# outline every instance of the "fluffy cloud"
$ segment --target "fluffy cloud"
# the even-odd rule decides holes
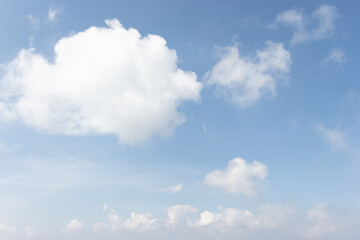
[[[333,63],[342,64],[346,62],[346,58],[343,50],[339,48],[331,51],[329,55],[322,61],[322,65],[323,64]]]
[[[9,121],[16,120],[51,134],[73,135],[94,134],[115,134],[121,143],[128,144],[135,144],[143,142],[155,135],[165,136],[171,134],[176,126],[181,124],[186,120],[184,115],[176,110],[179,105],[188,100],[195,101],[200,98],[201,83],[197,82],[195,73],[183,71],[177,67],[177,56],[175,50],[170,49],[166,46],[166,42],[162,37],[150,34],[143,38],[135,28],[125,29],[117,19],[106,21],[107,27],[93,27],[58,41],[55,47],[56,58],[52,61],[47,59],[33,49],[23,49],[13,61],[5,65],[4,75],[0,81],[0,119]]]
[[[122,226],[121,218],[115,210],[110,208],[106,205],[103,205],[103,211],[107,213],[107,215],[109,223],[108,225],[101,223],[95,223],[94,227],[94,231],[98,231],[99,230],[108,228],[113,231],[117,230],[122,227],[121,224]]]
[[[198,209],[190,205],[174,205],[176,206],[172,206],[167,209],[168,216],[167,223],[168,226],[173,226],[182,222],[182,221],[185,217],[185,221],[188,222],[189,220],[188,215],[191,214],[198,212]]]
[[[77,219],[72,219],[66,226],[64,230],[64,232],[77,232],[81,230],[84,226],[84,224],[80,221]]]
[[[274,43],[267,40],[265,49],[258,50],[255,57],[239,56],[239,50],[237,45],[223,49],[224,50],[220,55],[220,61],[213,67],[211,71],[207,73],[207,80],[208,84],[217,86],[220,91],[226,98],[230,98],[234,103],[243,108],[252,105],[265,95],[275,96],[276,92],[276,88],[278,81],[286,79],[287,75],[290,71],[291,59],[290,53],[285,49],[282,43]]]
[[[135,212],[132,212],[130,218],[124,221],[123,226],[127,229],[133,229],[144,230],[155,229],[159,227],[159,223],[158,219],[154,218],[153,218],[151,214],[147,213],[136,214]]]
[[[116,211],[110,208],[106,205],[103,206],[103,211],[107,213],[109,223],[105,224],[100,222],[95,223],[93,227],[93,231],[97,232],[109,229],[109,230],[114,231],[121,230],[119,229],[139,230],[139,231],[155,229],[161,226],[158,219],[152,217],[152,215],[148,213],[142,213],[138,214],[134,212],[131,212],[130,218],[123,221]]]
[[[293,28],[294,32],[291,40],[291,44],[296,44],[307,41],[312,41],[319,40],[331,37],[335,29],[335,21],[338,15],[335,7],[327,5],[321,5],[317,10],[313,12],[310,18],[304,16],[303,11],[294,9],[288,10],[278,14],[272,26],[275,27],[279,25],[284,25]],[[308,22],[312,23],[316,19],[318,23],[317,26],[309,29],[307,25]]]
[[[205,178],[205,183],[213,187],[221,189],[228,193],[242,193],[248,196],[252,196],[257,193],[257,189],[256,185],[254,181],[255,178],[260,179],[264,179],[268,174],[267,167],[262,163],[255,161],[248,163],[244,160],[240,158],[236,158],[230,161],[229,161],[227,169],[223,171],[219,170],[216,170],[207,174]]]

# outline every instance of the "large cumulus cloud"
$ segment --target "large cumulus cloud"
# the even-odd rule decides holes
[[[196,81],[196,73],[182,70],[177,67],[177,56],[176,51],[167,47],[165,39],[157,35],[148,35],[143,38],[135,28],[125,29],[117,19],[106,20],[107,27],[93,27],[58,41],[55,47],[56,58],[52,62],[34,49],[23,49],[13,61],[4,65],[2,76],[0,80],[0,119],[8,121],[19,121],[51,134],[77,135],[86,134],[115,134],[121,143],[128,144],[135,144],[143,142],[155,135],[165,136],[172,133],[175,127],[186,121],[183,113],[178,112],[177,107],[185,101],[197,101],[200,97],[201,84]]]

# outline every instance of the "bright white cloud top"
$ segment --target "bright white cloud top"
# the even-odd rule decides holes
[[[234,103],[243,108],[252,105],[263,97],[268,95],[273,96],[276,94],[276,87],[279,81],[285,81],[290,70],[291,62],[291,55],[284,47],[282,43],[274,43],[267,40],[265,49],[258,50],[255,57],[241,56],[237,45],[225,48],[220,56],[220,60],[212,69],[208,74],[208,83],[211,85],[216,85],[224,96],[231,99]]]
[[[252,196],[257,194],[257,188],[256,183],[254,179],[262,180],[268,176],[267,168],[265,164],[255,161],[248,163],[244,160],[240,158],[234,158],[233,160],[229,161],[227,169],[223,171],[219,170],[216,170],[207,174],[205,178],[205,183],[210,186],[224,190],[225,192],[233,194],[238,193],[242,193],[248,196]]]
[[[79,135],[86,134],[115,134],[121,143],[128,144],[137,144],[147,140],[154,135],[165,136],[171,134],[175,127],[185,122],[185,115],[177,111],[177,107],[184,101],[197,101],[200,97],[201,84],[197,82],[195,73],[183,71],[177,67],[177,56],[175,51],[168,48],[164,39],[156,35],[149,35],[143,38],[135,28],[125,29],[117,19],[106,21],[107,27],[92,27],[84,31],[59,40],[55,47],[56,56],[53,62],[47,59],[33,49],[25,49],[21,51],[16,59],[5,66],[5,76],[1,79],[0,106],[0,117],[4,120],[16,120],[51,134]]]

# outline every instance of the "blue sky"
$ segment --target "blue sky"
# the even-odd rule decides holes
[[[360,195],[357,184],[360,180],[360,86],[358,82],[359,51],[357,47],[359,36],[357,29],[359,3],[354,1],[142,1],[0,1],[0,205],[0,237],[6,239],[252,239],[359,239]]]

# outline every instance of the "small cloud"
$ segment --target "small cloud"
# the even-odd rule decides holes
[[[107,213],[108,220],[108,224],[100,222],[96,222],[93,226],[93,231],[95,232],[106,231],[104,230],[116,231],[120,229],[137,230],[141,231],[155,229],[161,226],[158,219],[152,217],[151,213],[139,213],[131,212],[130,217],[123,221],[116,211],[110,208],[106,205],[103,205],[103,211]]]
[[[206,184],[212,187],[221,189],[228,193],[233,194],[238,193],[242,193],[247,196],[252,196],[257,194],[257,189],[255,179],[261,180],[267,177],[268,173],[266,165],[262,163],[255,161],[248,163],[244,160],[240,158],[234,158],[233,160],[229,161],[227,169],[223,171],[221,170],[216,170],[207,174],[205,178],[205,184]]]
[[[137,214],[134,212],[132,212],[130,218],[129,218],[124,221],[123,226],[125,229],[138,230],[142,231],[145,230],[155,229],[159,227],[160,226],[159,221],[158,219],[152,217],[152,215],[148,213],[143,213]]]
[[[339,48],[331,51],[330,53],[322,62],[323,65],[331,63],[336,63],[341,65],[342,64],[346,62],[346,58],[343,50]]]
[[[51,21],[55,21],[57,16],[60,12],[60,10],[54,8],[50,8],[48,12],[48,19]]]
[[[158,189],[158,191],[166,192],[170,194],[177,193],[175,192],[179,192],[183,189],[183,185],[181,184],[175,184],[177,185],[173,185],[165,188]]]
[[[210,72],[206,73],[207,83],[210,85],[215,85],[221,93],[224,96],[232,101],[241,108],[249,107],[265,96],[275,96],[278,82],[286,80],[287,76],[290,71],[291,61],[291,56],[282,43],[274,43],[271,41],[267,41],[265,49],[257,50],[255,57],[241,56],[237,45],[221,49],[222,51],[219,62],[212,68]]]
[[[66,229],[65,227],[64,232],[77,232],[84,228],[84,224],[82,222],[77,219],[73,219],[66,225]]]
[[[316,128],[316,129],[330,145],[333,150],[349,150],[350,148],[350,146],[347,140],[347,138],[346,134],[342,131],[334,129],[331,129],[326,127],[321,124],[319,124]]]
[[[303,42],[320,40],[330,38],[333,34],[335,30],[335,21],[338,16],[337,10],[335,7],[327,5],[323,5],[313,12],[311,16],[305,16],[302,9],[293,9],[287,10],[277,15],[274,21],[270,26],[271,28],[275,28],[282,25],[289,27],[293,29],[293,33],[292,38],[290,42],[293,45],[298,44]],[[315,21],[317,21],[317,25],[314,27],[308,26]]]

